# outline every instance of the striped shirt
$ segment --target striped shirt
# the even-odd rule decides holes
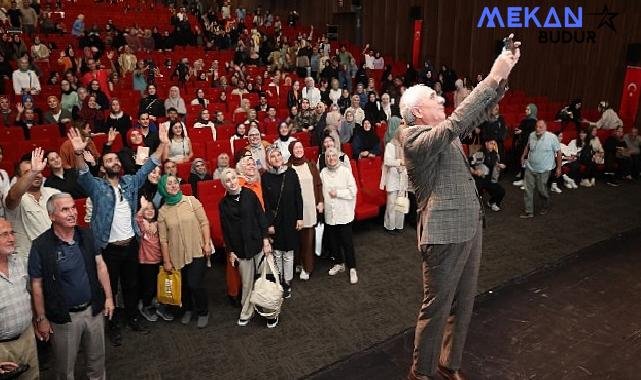
[[[8,257],[8,276],[4,273],[0,272],[0,340],[10,339],[19,336],[31,324],[32,318],[31,298],[27,287],[29,279],[27,274],[26,259],[18,254],[13,254]]]

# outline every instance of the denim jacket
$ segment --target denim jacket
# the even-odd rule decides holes
[[[96,244],[98,249],[104,249],[108,243],[111,230],[116,202],[113,189],[110,183],[105,179],[95,177],[90,173],[88,168],[79,169],[78,181],[79,185],[83,188],[91,199],[93,206],[93,210],[91,220],[91,228],[94,234]],[[135,221],[135,214],[137,209],[138,199],[138,192],[145,182],[147,175],[157,166],[161,163],[153,154],[136,173],[135,175],[125,175],[120,178],[119,184],[125,198],[128,202],[131,210],[131,217],[132,227],[137,237],[140,238],[140,231]]]

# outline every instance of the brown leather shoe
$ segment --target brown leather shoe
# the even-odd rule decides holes
[[[454,371],[446,367],[439,364],[438,369],[439,374],[445,379],[448,380],[468,380],[470,379],[459,370]]]

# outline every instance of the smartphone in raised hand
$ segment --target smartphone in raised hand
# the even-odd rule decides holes
[[[513,39],[514,34],[510,34],[509,36],[504,38],[503,40],[504,46],[505,49],[511,51],[514,55],[515,51],[515,47]]]

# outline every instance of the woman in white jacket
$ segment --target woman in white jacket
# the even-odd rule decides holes
[[[355,180],[350,170],[339,163],[338,152],[335,148],[328,148],[325,153],[326,165],[321,172],[321,177],[324,202],[325,226],[325,233],[329,235],[327,240],[330,244],[330,249],[336,263],[328,272],[331,277],[346,270],[346,264],[349,271],[350,284],[356,284],[358,280],[356,266],[352,230],[352,223],[354,219],[354,213],[356,202],[357,188]],[[342,249],[344,256],[340,254]]]
[[[386,144],[385,149],[380,186],[380,190],[386,190],[387,194],[387,204],[384,219],[384,227],[385,231],[391,233],[400,232],[403,228],[405,214],[396,210],[395,204],[398,196],[406,196],[407,192],[408,176],[403,157],[403,151],[401,143],[399,139],[399,129],[396,129],[392,139]]]

